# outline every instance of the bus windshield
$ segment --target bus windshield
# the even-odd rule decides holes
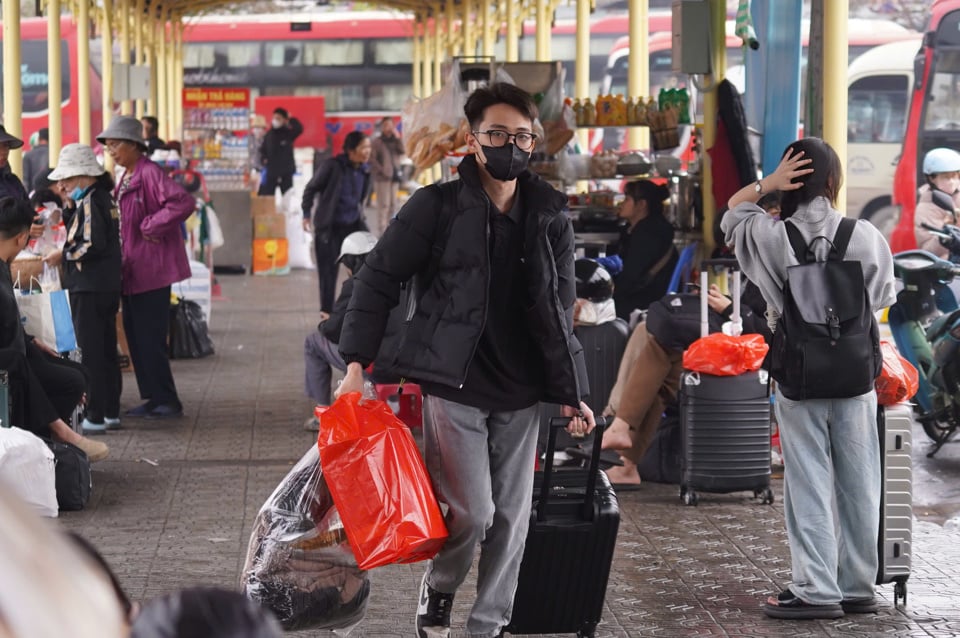
[[[909,81],[907,75],[878,75],[861,78],[850,85],[848,97],[848,141],[854,143],[899,143],[903,136],[907,106]]]
[[[930,80],[926,113],[924,123],[924,130],[960,130],[960,49],[938,49],[935,62],[935,71]]]

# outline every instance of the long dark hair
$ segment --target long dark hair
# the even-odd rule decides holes
[[[786,156],[788,152],[796,153],[802,151],[805,158],[813,161],[802,168],[814,168],[813,172],[795,179],[793,183],[800,182],[804,187],[795,190],[785,191],[782,196],[781,207],[781,219],[786,219],[793,215],[800,205],[808,203],[818,197],[826,197],[834,207],[843,181],[843,172],[839,157],[832,147],[820,138],[808,137],[792,142],[785,150],[782,156]]]
[[[662,217],[664,210],[664,201],[670,197],[670,191],[667,186],[657,184],[648,180],[639,180],[628,182],[624,188],[624,194],[632,199],[636,202],[642,200],[647,202],[648,212],[650,216]]]

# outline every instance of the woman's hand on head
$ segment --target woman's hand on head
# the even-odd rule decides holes
[[[813,160],[804,157],[804,151],[794,152],[792,146],[781,160],[776,170],[763,180],[764,192],[779,191],[789,191],[801,188],[804,183],[792,181],[795,179],[813,173],[814,169],[808,166]]]

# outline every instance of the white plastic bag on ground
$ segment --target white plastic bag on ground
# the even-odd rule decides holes
[[[196,302],[204,312],[208,328],[211,324],[212,298],[212,284],[210,271],[205,264],[194,260],[190,260],[191,275],[188,279],[175,283],[170,287],[173,295]]]
[[[315,270],[312,254],[312,247],[313,235],[303,229],[303,219],[301,207],[302,193],[302,187],[298,188],[296,184],[288,193],[290,197],[286,199],[286,208],[280,209],[286,214],[286,234],[288,242],[288,266],[292,269],[300,269]]]
[[[59,512],[55,484],[55,467],[54,454],[42,440],[31,432],[14,427],[0,429],[0,482],[3,490],[15,495],[35,512],[44,517],[57,517]]]

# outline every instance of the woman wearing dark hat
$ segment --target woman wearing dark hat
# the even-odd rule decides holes
[[[117,116],[97,138],[120,169],[114,194],[121,215],[122,265],[122,315],[140,395],[147,402],[126,412],[128,416],[155,418],[182,417],[182,405],[178,396],[167,354],[171,284],[189,278],[190,270],[179,225],[195,211],[195,199],[145,155],[146,147],[140,121],[133,117]]]
[[[15,199],[28,200],[28,194],[20,178],[11,171],[8,161],[9,151],[13,149],[19,149],[24,145],[23,141],[8,133],[4,127],[0,124],[0,198],[11,197]]]
[[[119,427],[121,376],[117,354],[116,316],[119,309],[121,276],[121,251],[119,237],[119,215],[112,196],[113,181],[98,162],[91,147],[84,144],[67,144],[60,152],[56,169],[48,175],[51,180],[57,180],[60,191],[74,202],[75,206],[64,211],[64,221],[67,231],[66,242],[62,250],[47,256],[44,261],[55,264],[64,262],[65,274],[64,287],[70,292],[71,308],[83,364],[90,373],[86,419],[82,422],[84,433],[95,433]]]

